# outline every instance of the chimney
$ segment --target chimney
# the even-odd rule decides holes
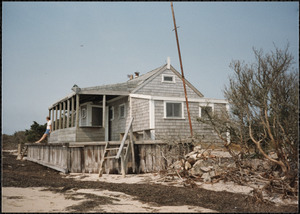
[[[139,77],[140,72],[135,72],[135,78]]]
[[[127,76],[131,81],[133,79],[133,75],[127,75]]]
[[[167,57],[167,69],[170,69],[170,57]]]

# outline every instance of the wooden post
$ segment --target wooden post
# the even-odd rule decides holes
[[[74,127],[74,96],[72,96],[71,103],[71,109],[72,113],[71,118],[71,127]]]
[[[17,160],[21,160],[21,144],[18,144],[18,151]]]
[[[58,107],[56,104],[55,111],[55,130],[59,129],[58,128],[57,121],[58,123],[57,119],[58,121]]]
[[[132,167],[134,174],[135,172],[135,167],[136,169],[135,162],[135,158],[134,149],[133,134],[133,128],[131,124],[130,133],[130,140],[129,144],[131,144],[131,148],[132,162]]]
[[[63,105],[63,129],[64,129],[66,124],[65,120],[66,116],[65,118],[66,107],[66,104],[64,100]]]
[[[62,122],[61,118],[62,114],[62,105],[63,104],[59,103],[59,129],[62,129]]]
[[[76,127],[78,130],[79,126],[79,103],[80,105],[79,100],[79,94],[76,94]]]
[[[52,127],[51,125],[52,129],[51,131],[54,131],[54,125],[53,127],[54,123],[54,108],[50,109],[52,110],[52,118],[51,116],[52,123]]]
[[[125,177],[126,176],[125,167],[125,163],[123,151],[120,156],[121,158],[121,169],[122,177]]]
[[[102,127],[105,128],[106,116],[106,95],[103,95],[103,107],[102,108],[103,114],[102,118],[103,116]]]
[[[70,124],[70,120],[69,122],[70,118],[70,101],[68,98],[67,103],[67,128],[69,128]]]

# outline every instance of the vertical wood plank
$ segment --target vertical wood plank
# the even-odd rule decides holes
[[[61,119],[62,115],[62,103],[59,103],[59,129],[62,129],[62,117]]]
[[[63,105],[63,121],[62,128],[64,129],[66,124],[65,117],[66,119],[65,115],[66,111],[66,103],[64,100]]]
[[[146,172],[146,168],[145,170],[146,167],[145,164],[146,166],[145,161],[146,156],[145,153],[146,153],[145,149],[145,145],[139,145],[140,149],[139,148],[140,153],[139,151],[140,159],[140,164],[139,171],[140,173],[144,173]]]
[[[103,114],[102,119],[103,119],[102,123],[102,127],[105,128],[106,118],[106,95],[103,95],[103,109],[102,107]]]
[[[54,131],[54,108],[51,109],[52,113],[51,111],[52,115],[51,117],[52,123],[51,129],[53,129],[50,131]]]
[[[67,102],[67,123],[66,127],[69,128],[70,126],[70,99],[68,99]]]
[[[78,130],[79,126],[79,98],[80,98],[79,94],[76,94],[76,127]]]
[[[56,104],[55,109],[55,130],[59,129],[58,128],[57,119],[58,121],[58,107]]]
[[[74,127],[74,96],[72,96],[71,101],[71,115],[72,113],[71,118],[71,127]]]

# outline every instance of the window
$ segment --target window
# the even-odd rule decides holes
[[[109,110],[109,117],[110,121],[114,120],[114,107],[110,107]]]
[[[174,118],[179,119],[177,118],[183,119],[183,103],[181,102],[165,102],[165,110],[164,112],[165,118]]]
[[[162,78],[162,82],[173,83],[175,83],[175,76],[173,75],[164,75],[163,73]]]
[[[80,117],[81,117],[80,121],[80,125],[82,126],[86,126],[87,124],[87,106],[85,105],[83,106],[81,106]]]
[[[85,105],[86,106],[82,106],[81,109],[81,117],[82,119],[86,118],[87,114],[87,106]]]
[[[125,118],[125,104],[123,104],[119,106],[119,118]]]
[[[79,123],[81,127],[100,127],[102,126],[103,116],[103,111],[101,106],[91,105],[91,103],[86,103],[88,104],[81,105],[80,109],[80,121]]]
[[[102,126],[102,122],[103,118],[102,108],[96,107],[92,107],[92,126]]]
[[[199,112],[199,116],[202,118],[207,119],[214,114],[213,113],[214,108],[213,104],[208,104],[206,105],[200,105]]]

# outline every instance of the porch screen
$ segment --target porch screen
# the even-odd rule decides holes
[[[102,120],[103,116],[102,112],[102,108],[94,107],[92,107],[92,126],[102,126]]]

